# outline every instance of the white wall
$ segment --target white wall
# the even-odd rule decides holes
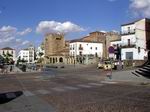
[[[122,43],[122,41],[112,41],[114,42],[110,42],[110,46],[113,46],[118,44],[120,46]]]
[[[121,27],[121,31],[123,32],[128,30],[128,27],[132,27],[129,29],[135,29],[135,34],[122,35],[121,37],[122,45],[128,45],[128,39],[130,39],[131,44],[135,44],[136,45],[135,48],[122,48],[121,53],[122,51],[122,60],[125,60],[126,58],[126,52],[133,52],[133,60],[144,60],[144,57],[147,56],[147,52],[145,51],[146,47],[146,38],[145,23],[145,19],[141,19],[143,20],[140,20],[134,23],[134,24],[123,26]],[[140,47],[141,52],[139,54],[138,51],[138,47]]]
[[[102,43],[96,43],[82,42],[72,42],[74,43],[70,43],[70,55],[73,56],[73,55],[76,56],[80,54],[80,51],[81,51],[83,55],[91,55],[89,54],[95,55],[97,52],[98,57],[102,57],[103,51],[103,47]],[[83,50],[80,50],[79,51],[80,43],[83,48]],[[92,46],[92,50],[91,48]],[[97,46],[97,50],[96,48]],[[74,51],[73,49],[74,47]]]
[[[134,31],[135,27],[135,24],[129,24],[131,25],[126,25],[121,27],[121,32],[124,33],[128,33],[128,29],[130,26],[130,30],[131,32]]]
[[[122,49],[121,52],[121,58],[122,60],[126,60],[126,52],[133,52],[133,60],[144,60],[144,58],[147,54],[147,52],[143,49],[140,50],[140,53],[138,53],[138,49],[134,48],[124,48],[126,49]]]
[[[146,48],[146,37],[145,24],[145,19],[143,19],[135,23],[136,30],[136,34],[135,35],[137,39],[137,47]]]
[[[132,44],[136,44],[137,40],[135,35],[133,34],[131,35],[127,35],[121,36],[121,42],[123,46],[126,45],[128,45],[128,39],[130,39],[130,43]]]
[[[23,59],[27,61],[29,64],[29,51],[27,50],[21,50],[18,55],[18,59],[20,56],[21,60]]]

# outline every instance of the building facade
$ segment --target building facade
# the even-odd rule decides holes
[[[106,46],[105,50],[105,54],[106,58],[109,58],[109,54],[108,50],[110,46],[112,46],[116,49],[114,50],[118,51],[116,50],[119,44],[120,47],[121,41],[121,35],[117,32],[107,32],[106,35],[106,39],[105,48]],[[116,53],[115,57],[116,57],[118,56],[116,56],[117,54],[117,53],[116,51],[115,55]],[[117,58],[115,58],[115,59],[116,59]]]
[[[85,41],[92,42],[102,43],[103,47],[103,52],[104,50],[103,55],[102,57],[105,58],[107,57],[105,50],[106,52],[106,32],[96,31],[94,32],[89,33],[89,35],[82,38],[81,41]]]
[[[68,62],[69,54],[69,48],[66,46],[69,45],[65,42],[64,35],[62,34],[50,33],[52,34],[48,34],[45,36],[44,45],[45,55],[45,59],[44,59],[46,64],[51,64],[62,63],[66,63]]]
[[[32,45],[30,46],[26,49],[23,49],[19,51],[17,59],[18,57],[18,59],[21,58],[19,59],[24,60],[28,63],[35,63],[35,49]]]
[[[130,23],[121,25],[121,56],[122,60],[144,60],[147,55],[147,51],[149,50],[150,46],[149,42],[150,40],[150,20],[148,19],[143,19]]]
[[[5,47],[5,48],[0,49],[0,55],[4,57],[4,55],[10,54],[10,58],[12,58],[14,62],[15,60],[16,62],[16,53],[15,49],[9,47]]]
[[[103,44],[99,42],[95,42],[83,41],[71,41],[70,44],[70,49],[69,53],[71,57],[74,57],[75,61],[79,63],[83,63],[88,64],[89,61],[93,59],[100,58],[104,57],[103,56]]]

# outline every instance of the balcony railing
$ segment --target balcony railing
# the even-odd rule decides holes
[[[132,48],[136,47],[136,44],[125,44],[120,47],[122,48]]]
[[[131,30],[129,31],[123,31],[122,30],[121,35],[128,35],[135,34],[135,30]]]
[[[83,47],[79,47],[79,50],[83,50]]]

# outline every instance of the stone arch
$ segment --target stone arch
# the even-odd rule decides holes
[[[55,63],[55,58],[53,58],[53,63]]]
[[[49,61],[50,61],[51,64],[52,62],[52,58],[51,57]]]
[[[58,62],[57,57],[55,58],[56,64]]]
[[[59,62],[63,62],[63,58],[61,56],[59,59]]]

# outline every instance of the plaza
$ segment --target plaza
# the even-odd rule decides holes
[[[137,76],[131,76],[133,80],[128,80],[127,78],[123,82],[120,75],[120,79],[114,78],[121,73],[114,72],[111,80],[107,79],[105,71],[100,70],[95,68],[94,64],[93,66],[72,67],[68,68],[60,69],[50,69],[42,72],[13,74],[3,75],[0,78],[0,87],[1,93],[13,92],[18,91],[22,91],[23,93],[21,96],[5,104],[1,104],[0,109],[1,112],[149,112],[150,106],[150,87],[149,80],[142,79],[138,81],[134,78]],[[142,83],[146,80],[146,84]],[[124,72],[126,73],[126,71],[121,71]]]

